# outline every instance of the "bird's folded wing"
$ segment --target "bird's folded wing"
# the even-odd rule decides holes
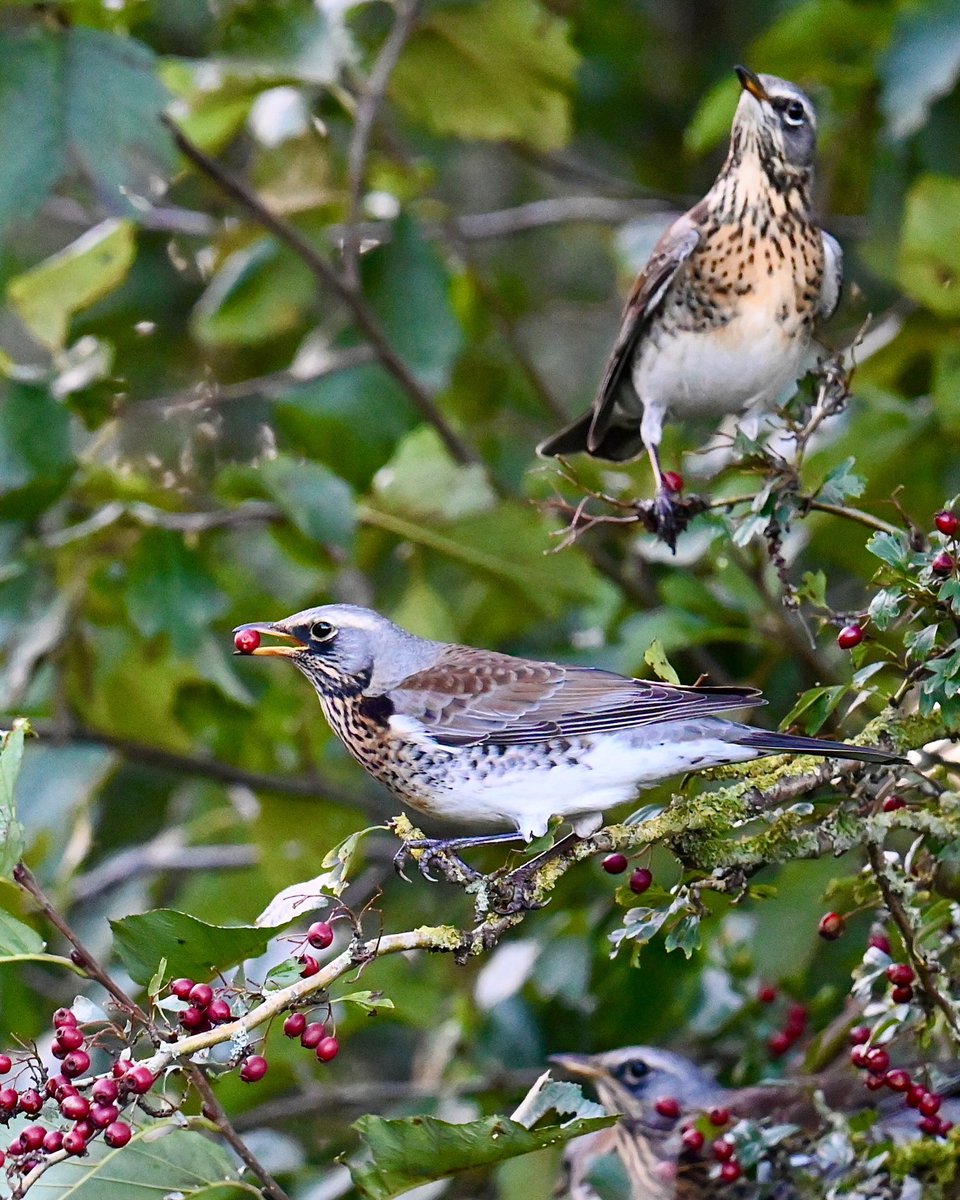
[[[701,204],[677,220],[664,234],[654,249],[644,269],[637,278],[623,310],[618,335],[600,383],[594,404],[588,444],[592,450],[601,444],[613,418],[616,400],[625,373],[629,375],[635,349],[650,316],[660,303],[682,264],[699,245],[698,218],[702,218]]]
[[[751,688],[694,688],[630,679],[602,670],[525,660],[467,647],[449,647],[432,667],[405,678],[388,693],[396,715],[415,719],[435,741],[451,746],[491,741],[500,745],[531,743],[551,737],[596,733],[706,715],[763,704],[759,692]]]

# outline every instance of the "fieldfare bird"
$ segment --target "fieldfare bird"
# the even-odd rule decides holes
[[[430,845],[448,847],[540,837],[553,816],[570,819],[581,837],[599,828],[602,812],[633,797],[639,790],[681,773],[783,753],[803,753],[884,764],[897,759],[884,750],[751,728],[717,714],[763,704],[759,691],[749,687],[685,687],[624,677],[605,670],[538,661],[417,637],[372,610],[345,604],[329,604],[300,612],[280,621],[244,624],[234,631],[238,653],[287,657],[312,682],[329,725],[354,758],[375,778],[417,811],[452,821],[510,826],[513,832],[484,837],[455,838]],[[264,635],[288,644],[259,644]]]
[[[817,121],[810,99],[791,82],[736,67],[743,91],[735,113],[727,159],[708,194],[664,233],[635,282],[623,312],[619,332],[591,410],[537,448],[544,457],[584,452],[604,460],[627,461],[647,450],[658,486],[654,512],[661,535],[672,545],[680,526],[663,480],[658,451],[666,416],[711,417],[746,411],[752,423],[787,393],[805,371],[815,320],[830,317],[838,304],[842,280],[842,252],[837,242],[814,222],[811,196]]]

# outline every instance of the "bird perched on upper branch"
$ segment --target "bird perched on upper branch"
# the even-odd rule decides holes
[[[237,653],[287,657],[313,684],[328,722],[345,747],[368,772],[417,811],[455,821],[508,826],[514,832],[483,838],[459,838],[429,845],[455,846],[522,839],[528,841],[545,833],[552,816],[572,818],[576,832],[584,836],[600,826],[602,812],[633,797],[641,789],[681,773],[783,753],[803,753],[887,764],[897,758],[884,750],[755,729],[728,719],[722,714],[764,703],[758,691],[749,687],[685,687],[624,677],[604,670],[537,661],[414,636],[372,610],[333,603],[303,611],[279,621],[248,623],[234,630]],[[264,634],[287,644],[259,644]]]
[[[810,99],[791,82],[736,67],[743,91],[735,113],[727,159],[708,194],[664,233],[635,282],[623,312],[619,332],[591,410],[537,448],[544,457],[584,452],[604,460],[627,461],[647,449],[658,489],[654,509],[661,535],[672,545],[681,526],[664,483],[658,451],[667,414],[705,418],[744,411],[757,414],[775,404],[803,374],[816,320],[831,316],[839,301],[842,279],[842,253],[838,243],[815,223],[811,197],[817,124]]]

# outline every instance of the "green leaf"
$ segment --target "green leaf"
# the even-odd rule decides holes
[[[667,952],[671,952],[676,949],[680,949],[688,960],[702,944],[700,916],[696,914],[691,914],[681,918],[667,934],[664,940],[664,945]]]
[[[680,681],[678,674],[669,661],[660,638],[655,638],[644,654],[644,661],[653,671],[658,678],[670,684],[679,685]]]
[[[269,493],[298,529],[311,540],[350,549],[353,542],[356,521],[355,502],[351,488],[344,480],[322,464],[308,461],[300,461],[281,455],[263,463],[261,469],[262,480]]]
[[[879,631],[885,631],[893,620],[898,616],[906,598],[903,592],[898,588],[886,588],[878,591],[871,599],[868,609],[868,614]]]
[[[44,344],[55,350],[65,346],[71,316],[106,295],[124,280],[134,259],[136,249],[133,223],[123,220],[108,220],[88,231],[67,247],[9,283],[8,296],[33,334]]]
[[[259,0],[254,4],[237,5],[228,10],[221,53],[215,59],[219,66],[233,74],[245,75],[261,81],[285,84],[293,79],[312,84],[334,84],[339,82],[343,70],[354,62],[357,56],[352,37],[343,20],[344,9],[319,7],[311,0]]]
[[[803,573],[800,586],[796,589],[798,597],[806,600],[816,607],[826,607],[826,589],[827,583],[826,574],[821,570],[814,572],[807,571]]]
[[[360,991],[336,997],[337,1002],[350,1003],[355,1004],[370,1015],[385,1010],[393,1010],[395,1006],[392,1000],[378,992],[366,990],[368,991]]]
[[[960,315],[960,179],[943,176],[927,175],[920,178],[907,196],[899,259],[899,280],[905,292],[940,316],[953,317]]]
[[[70,416],[66,408],[55,401],[46,389],[15,385],[0,385],[0,520],[28,520],[50,504],[67,484],[74,467],[70,444]]]
[[[612,1124],[615,1118],[607,1117],[582,1120],[530,1130],[506,1117],[490,1117],[462,1124],[453,1124],[427,1116],[417,1116],[392,1121],[368,1114],[353,1124],[364,1144],[364,1160],[349,1164],[354,1185],[368,1200],[387,1200],[423,1183],[452,1176],[464,1171],[492,1165],[513,1157],[562,1143]]]
[[[0,177],[0,234],[11,221],[32,217],[60,178],[75,171],[85,177],[92,191],[136,220],[137,209],[129,197],[150,194],[150,174],[167,170],[174,162],[170,142],[158,119],[168,97],[156,76],[154,55],[140,42],[77,24],[57,27],[36,22],[22,32],[0,34],[0,59],[5,65],[0,77],[0,159],[5,165]]]
[[[805,716],[802,726],[807,734],[813,735],[818,732],[849,690],[846,684],[821,686],[809,689],[801,695],[791,710],[785,716],[780,724],[781,729],[788,728]]]
[[[16,815],[15,789],[22,762],[26,722],[17,720],[9,731],[4,732],[0,746],[0,877],[9,879],[13,869],[22,856],[24,847],[24,830]]]
[[[907,137],[921,129],[935,100],[952,92],[960,73],[960,10],[954,0],[927,0],[923,5],[903,9],[898,17],[891,48],[879,68],[882,85],[880,101],[890,135],[896,139]]]
[[[851,456],[830,471],[819,488],[818,492],[819,498],[828,503],[840,504],[849,497],[858,497],[863,494],[866,484],[865,479],[851,471],[857,460]]]
[[[181,534],[161,529],[151,529],[146,531],[137,545],[129,571],[126,597],[131,619],[141,634],[148,638],[163,634],[168,635],[172,647],[177,654],[188,656],[200,648],[207,624],[224,611],[226,600],[207,571],[199,554],[187,547]]]
[[[910,549],[906,535],[901,533],[893,534],[879,532],[872,535],[866,545],[867,550],[876,557],[891,566],[900,570],[905,570],[909,566]]]
[[[29,926],[20,921],[7,912],[0,910],[0,957],[41,954],[45,951],[46,945],[42,938]]]
[[[425,425],[417,428],[401,440],[393,457],[376,475],[373,482],[374,493],[385,509],[413,517],[435,521],[452,521],[486,511],[496,503],[496,497],[487,479],[484,469],[478,464],[463,466],[453,461],[434,428]]]
[[[91,1142],[85,1158],[69,1158],[50,1167],[44,1174],[41,1190],[45,1200],[156,1200],[160,1197],[178,1193],[186,1197],[205,1195],[216,1200],[249,1200],[250,1192],[240,1184],[231,1160],[225,1149],[204,1134],[168,1125],[153,1125],[137,1135],[123,1149],[111,1149],[100,1139]]]
[[[449,384],[455,363],[463,344],[463,333],[451,303],[449,274],[416,222],[405,214],[392,223],[390,239],[363,257],[364,288],[392,346],[423,385],[430,391],[440,391]]]
[[[570,42],[567,22],[556,17],[534,0],[488,0],[483,4],[434,7],[409,42],[392,77],[390,94],[406,115],[437,133],[466,138],[524,141],[541,150],[558,149],[570,139],[570,94],[579,57]]]
[[[261,954],[277,930],[256,926],[220,926],[209,924],[188,914],[168,909],[157,909],[111,921],[116,949],[133,979],[141,985],[148,986],[162,957],[167,957],[169,977],[186,976],[200,980],[251,957]]]

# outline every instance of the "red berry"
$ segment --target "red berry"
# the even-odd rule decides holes
[[[940,1127],[939,1131],[940,1135],[946,1137],[953,1128],[955,1124],[951,1121],[940,1120]]]
[[[892,1090],[898,1092],[906,1092],[910,1087],[912,1082],[909,1074],[906,1070],[900,1069],[892,1069],[885,1074],[885,1084]]]
[[[671,470],[662,472],[661,477],[664,488],[669,492],[676,494],[681,493],[684,488],[684,480],[681,474]]]
[[[952,537],[960,527],[960,517],[948,510],[942,510],[934,515],[934,522],[938,531],[947,536]]]
[[[261,639],[260,634],[256,629],[246,628],[242,628],[235,633],[234,642],[236,651],[241,654],[250,654],[259,647]]]
[[[32,1125],[22,1130],[20,1137],[26,1150],[37,1150],[41,1148],[47,1130],[42,1125]]]
[[[302,966],[300,973],[300,978],[308,978],[318,973],[320,969],[320,965],[316,959],[310,955],[301,955],[297,960]]]
[[[856,1026],[850,1030],[849,1037],[850,1044],[857,1046],[862,1045],[869,1041],[871,1032],[869,1028],[865,1026]]]
[[[729,1123],[730,1117],[730,1110],[724,1107],[716,1107],[709,1110],[708,1115],[708,1119],[714,1126],[721,1127]]]
[[[73,1121],[84,1119],[88,1116],[90,1109],[89,1101],[78,1093],[64,1097],[60,1103],[60,1110],[64,1117]]]
[[[70,1051],[78,1049],[84,1045],[85,1039],[83,1034],[78,1027],[66,1025],[59,1028],[56,1037],[57,1043],[66,1051]]]
[[[113,1148],[120,1148],[126,1145],[131,1140],[132,1134],[132,1129],[127,1123],[120,1121],[114,1121],[105,1129],[104,1138],[107,1144]]]
[[[914,1108],[919,1108],[920,1103],[928,1093],[926,1088],[920,1084],[914,1084],[908,1090],[905,1097],[907,1105]]]
[[[917,1107],[923,1116],[933,1116],[938,1113],[942,1103],[942,1098],[939,1094],[928,1092],[925,1096],[921,1098]]]
[[[76,1016],[70,1009],[64,1008],[59,1008],[53,1013],[52,1023],[55,1028],[59,1028],[67,1025],[76,1026],[78,1022]]]
[[[679,1102],[674,1096],[666,1096],[657,1099],[654,1106],[657,1113],[662,1117],[675,1120],[679,1117],[681,1111]]]
[[[340,1047],[338,1039],[333,1036],[327,1036],[321,1040],[316,1049],[316,1056],[319,1061],[324,1062],[329,1062],[338,1055]]]
[[[306,1028],[307,1024],[306,1018],[304,1014],[300,1012],[296,1012],[290,1014],[285,1020],[283,1026],[283,1032],[286,1037],[291,1038],[297,1038],[301,1036]]]
[[[266,1074],[268,1070],[268,1061],[261,1055],[251,1055],[244,1060],[240,1072],[240,1077],[242,1081],[249,1083],[259,1082]]]
[[[923,1133],[927,1134],[936,1135],[940,1133],[940,1119],[934,1116],[923,1116],[918,1123],[918,1127]]]
[[[851,624],[842,628],[837,637],[837,643],[840,648],[846,650],[852,649],[861,643],[864,635],[862,627],[858,624]]]
[[[199,1008],[204,1009],[210,1004],[214,997],[214,992],[212,987],[207,984],[195,984],[190,990],[187,998],[191,1004]]]
[[[20,1155],[25,1152],[25,1147],[20,1137],[16,1137],[7,1147],[7,1154],[15,1157]]]
[[[773,1034],[769,1039],[767,1045],[770,1055],[775,1058],[779,1058],[789,1050],[793,1043],[793,1039],[789,1034],[784,1031],[780,1031]]]
[[[21,1111],[29,1115],[35,1115],[40,1112],[43,1106],[43,1098],[39,1092],[35,1088],[30,1088],[21,1093],[19,1099],[19,1107]]]
[[[604,857],[601,863],[602,868],[606,873],[615,875],[623,873],[627,869],[628,861],[626,855],[619,853],[613,853]]]
[[[114,1062],[111,1067],[111,1075],[115,1078],[119,1079],[126,1075],[131,1066],[132,1060],[128,1055],[123,1055]]]
[[[878,1090],[886,1086],[884,1076],[877,1074],[868,1074],[865,1078],[864,1082],[869,1090]]]
[[[98,1131],[89,1119],[84,1119],[77,1122],[74,1127],[74,1131],[78,1133],[87,1142]]]
[[[146,1094],[152,1087],[156,1078],[146,1066],[141,1065],[133,1068],[125,1074],[124,1080],[129,1090],[137,1094]]]
[[[188,978],[182,977],[172,981],[169,987],[171,994],[177,998],[183,1000],[187,1000],[191,991],[195,985],[195,981]]]
[[[120,1114],[117,1105],[111,1104],[98,1103],[91,1106],[89,1118],[94,1125],[98,1128],[105,1128],[116,1120]]]
[[[6,1156],[4,1152],[0,1151],[0,1168],[4,1165],[6,1160]]]
[[[909,985],[898,985],[892,989],[891,996],[895,1003],[907,1003],[911,1001],[914,995],[913,988]]]
[[[0,1074],[7,1074],[12,1068],[12,1060],[10,1056],[5,1054],[0,1054]]]
[[[225,999],[219,998],[215,998],[207,1007],[206,1014],[209,1021],[214,1025],[228,1022],[234,1018],[229,1004]]]
[[[727,1162],[733,1157],[735,1149],[734,1143],[725,1138],[721,1138],[714,1141],[711,1148],[714,1159],[719,1162]]]
[[[11,1112],[15,1111],[18,1106],[19,1098],[19,1094],[14,1088],[9,1087],[0,1089],[0,1110]]]
[[[92,1088],[92,1096],[94,1100],[100,1103],[108,1104],[116,1100],[119,1094],[119,1085],[116,1080],[109,1078],[101,1078],[96,1081]]]
[[[900,795],[891,795],[884,800],[881,807],[883,812],[892,812],[906,807],[906,802]]]
[[[76,1088],[62,1075],[48,1077],[44,1087],[45,1094],[49,1097],[55,1099],[59,1102],[68,1094],[78,1094]]]
[[[787,1013],[785,1028],[789,1032],[801,1033],[805,1030],[808,1018],[808,1013],[806,1008],[803,1004],[794,1003],[789,1006]]]
[[[889,981],[895,985],[904,985],[912,983],[915,976],[913,968],[908,963],[894,963],[889,966],[886,971],[886,975]]]
[[[820,937],[828,941],[836,940],[843,934],[845,927],[845,920],[841,914],[834,912],[828,912],[821,919],[818,926],[818,932]]]
[[[931,569],[935,574],[945,576],[951,574],[955,567],[955,561],[952,555],[946,551],[942,551],[935,556],[931,563]]]
[[[636,869],[632,872],[628,881],[628,885],[631,891],[635,894],[642,894],[648,890],[652,883],[653,879],[652,872],[647,868],[640,868]]]
[[[683,1145],[688,1149],[695,1152],[701,1150],[705,1141],[704,1134],[694,1127],[688,1127],[682,1133],[681,1138]]]
[[[306,1025],[300,1037],[301,1043],[305,1048],[312,1049],[316,1049],[320,1043],[326,1036],[326,1030],[323,1024],[315,1022]]]
[[[179,1013],[179,1022],[186,1030],[195,1031],[202,1029],[207,1023],[206,1013],[196,1006],[190,1005]]]
[[[76,1130],[72,1130],[65,1134],[62,1141],[62,1149],[69,1155],[74,1155],[78,1156],[83,1155],[86,1151],[86,1139]]]
[[[83,1048],[69,1052],[63,1060],[61,1069],[63,1074],[69,1078],[73,1078],[84,1074],[89,1070],[91,1061],[88,1053]]]
[[[864,1058],[865,1064],[868,1071],[872,1074],[881,1075],[885,1075],[889,1067],[889,1055],[887,1051],[881,1047],[874,1047],[868,1050]]]
[[[49,1153],[56,1153],[62,1148],[63,1135],[62,1131],[55,1129],[46,1131],[43,1141],[42,1146],[45,1151]]]
[[[868,940],[868,946],[879,950],[883,953],[889,956],[891,952],[891,944],[888,938],[882,934],[871,934]]]
[[[740,1164],[734,1158],[723,1163],[720,1169],[719,1175],[721,1180],[726,1183],[735,1182],[741,1177],[742,1171]]]
[[[318,921],[311,924],[307,932],[307,939],[310,945],[316,949],[323,950],[330,946],[334,939],[334,931],[328,922]]]
[[[760,986],[757,993],[757,999],[764,1004],[771,1004],[775,1002],[777,998],[777,989],[772,985],[766,984]]]

